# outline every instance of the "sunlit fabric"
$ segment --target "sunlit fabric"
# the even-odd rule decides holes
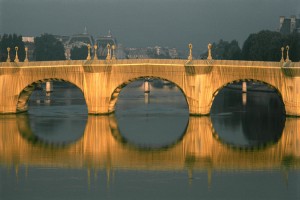
[[[142,77],[155,77],[167,80],[175,84],[181,89],[185,96],[189,106],[189,110],[190,114],[201,115],[209,114],[214,97],[222,87],[232,82],[242,80],[250,80],[262,82],[276,89],[284,103],[287,116],[288,115],[300,116],[300,63],[284,62],[229,61],[225,60],[173,60],[149,59],[145,60],[141,59],[128,60],[64,61],[43,62],[13,63],[4,62],[0,64],[0,113],[14,113],[26,111],[28,99],[35,88],[35,84],[51,80],[58,80],[70,82],[82,90],[88,107],[88,113],[93,114],[105,114],[113,112],[115,108],[115,103],[118,97],[119,91],[130,82]]]

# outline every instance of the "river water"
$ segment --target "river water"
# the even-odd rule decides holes
[[[278,199],[292,200],[300,199],[300,119],[283,116],[284,110],[280,97],[274,92],[253,90],[243,93],[235,87],[223,88],[214,100],[210,116],[189,116],[187,103],[181,91],[172,85],[155,80],[151,84],[151,93],[144,93],[143,81],[137,81],[130,84],[121,91],[116,107],[116,111],[113,115],[105,116],[88,115],[86,106],[82,93],[75,86],[55,82],[53,91],[48,98],[42,91],[35,91],[30,98],[28,114],[6,115],[0,117],[0,200],[15,199],[121,199],[228,199],[232,200],[247,199],[273,200]]]

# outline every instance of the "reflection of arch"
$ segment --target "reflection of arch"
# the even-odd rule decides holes
[[[137,145],[131,143],[127,139],[123,137],[119,130],[116,119],[114,115],[104,116],[94,116],[92,115],[87,118],[93,123],[89,123],[87,120],[86,126],[96,126],[96,127],[86,127],[84,132],[88,131],[95,131],[100,124],[94,123],[95,119],[99,118],[108,117],[108,122],[110,132],[115,140],[120,144],[126,148],[139,151],[148,151],[165,150],[170,149],[174,147],[181,142],[184,137],[188,127],[188,122],[184,130],[184,131],[178,139],[172,143],[164,146],[151,148],[152,147],[141,147]],[[17,120],[17,124],[19,132],[23,138],[24,138],[32,144],[50,148],[54,147],[57,148],[62,148],[67,147],[73,144],[78,142],[81,138],[78,138],[74,141],[58,143],[48,141],[34,133],[31,128],[29,115],[26,113],[22,114],[16,115]],[[85,134],[91,134],[89,133],[82,133],[81,137],[84,137]],[[100,128],[105,128],[104,126]]]
[[[275,138],[275,140],[269,141],[265,141],[259,144],[246,146],[233,144],[223,140],[219,135],[216,130],[212,127],[212,134],[215,140],[216,140],[224,146],[225,146],[230,149],[239,151],[240,150],[252,151],[255,150],[261,150],[269,148],[272,146],[275,146],[279,141],[281,137],[283,132],[282,131],[280,137]]]
[[[23,112],[28,110],[28,102],[31,95],[36,88],[38,84],[44,83],[48,81],[53,81],[66,82],[70,83],[74,85],[83,93],[82,89],[74,83],[67,81],[63,79],[51,78],[47,79],[44,79],[33,82],[25,87],[22,91],[19,92],[18,100],[17,105],[17,112]]]
[[[174,147],[181,142],[185,135],[189,125],[189,123],[186,124],[183,132],[179,138],[175,141],[173,143],[158,147],[149,147],[141,146],[132,143],[124,137],[122,135],[117,124],[116,117],[115,119],[114,115],[110,115],[109,118],[109,124],[111,132],[114,138],[120,143],[126,147],[130,148],[131,149],[135,149],[139,151],[145,151],[162,150],[166,150]]]
[[[158,79],[162,80],[167,81],[177,86],[181,92],[183,96],[185,99],[187,105],[189,108],[189,106],[186,95],[182,88],[177,84],[174,82],[167,79],[155,76],[141,76],[139,77],[135,77],[137,78],[130,79],[124,82],[115,88],[111,96],[109,104],[109,113],[111,113],[115,110],[115,106],[118,99],[120,93],[122,89],[128,85],[129,84],[135,81],[143,79]]]
[[[31,143],[35,145],[41,146],[47,148],[63,148],[70,147],[75,144],[80,142],[81,138],[86,137],[86,134],[90,135],[90,132],[108,130],[119,145],[123,146],[126,149],[141,152],[149,152],[165,150],[170,150],[182,145],[182,142],[186,143],[187,141],[194,142],[198,140],[203,137],[195,138],[190,140],[189,136],[195,137],[199,134],[205,134],[204,138],[212,134],[213,138],[224,146],[230,149],[239,151],[240,150],[245,150],[249,151],[266,149],[277,144],[281,137],[276,138],[276,140],[263,142],[259,145],[247,146],[240,146],[233,144],[228,143],[220,138],[219,135],[213,127],[210,119],[204,120],[207,118],[197,118],[193,117],[188,121],[192,120],[192,123],[188,122],[184,131],[178,139],[172,143],[164,146],[158,147],[146,147],[137,145],[132,143],[122,136],[118,127],[116,119],[114,115],[104,116],[94,116],[92,115],[88,117],[87,126],[89,126],[85,128],[85,133],[81,135],[83,137],[78,138],[74,141],[65,142],[61,143],[50,142],[36,135],[31,129],[29,115],[25,113],[23,114],[16,115],[18,129],[21,136]],[[184,146],[189,149],[191,149],[187,151],[196,152],[202,152],[205,147],[200,145],[199,147],[195,146],[196,147],[191,148],[192,143]],[[107,122],[109,127],[103,127],[104,124],[100,125],[102,123],[96,123],[98,118],[103,121],[102,117],[108,118]],[[199,140],[204,144],[203,142],[209,142],[205,145],[211,146],[210,142],[206,139],[203,141]],[[202,120],[200,124],[194,122],[198,119]],[[204,126],[203,130],[198,127],[200,125]],[[204,125],[203,121],[209,124]]]
[[[50,148],[54,147],[57,148],[62,148],[66,147],[74,142],[76,142],[75,141],[71,141],[67,143],[66,142],[60,143],[51,142],[37,136],[32,130],[30,124],[30,120],[28,114],[24,113],[25,114],[21,114],[17,115],[17,124],[19,132],[23,138],[24,138],[31,143],[35,145],[37,145]],[[79,137],[76,141],[79,140],[80,139]]]
[[[212,106],[217,95],[218,95],[219,91],[220,91],[225,87],[233,83],[236,83],[244,81],[251,82],[256,82],[261,83],[268,86],[273,89],[274,89],[274,90],[278,95],[281,101],[284,106],[283,105],[284,109],[284,114],[286,113],[285,108],[286,110],[284,103],[282,95],[279,89],[273,85],[269,83],[259,80],[255,79],[235,79],[237,80],[230,81],[226,83],[220,87],[216,89],[213,93],[211,101],[210,108],[212,108]]]
[[[45,147],[57,147],[55,148],[65,147],[70,145],[74,143],[80,139],[83,135],[84,134],[84,130],[82,130],[82,132],[79,137],[77,136],[76,138],[72,138],[72,140],[66,141],[57,142],[53,141],[49,141],[46,139],[39,136],[35,133],[33,131],[31,128],[30,122],[30,118],[28,114],[26,113],[22,113],[24,114],[20,114],[16,115],[17,126],[20,134],[22,134],[20,135],[31,143],[35,145],[39,145]]]
[[[278,143],[273,145],[269,148],[259,149],[253,151],[228,148],[215,140],[212,136],[211,122],[209,117],[192,117],[190,118],[187,132],[182,141],[172,148],[161,151],[140,151],[136,148],[131,148],[116,141],[111,134],[108,121],[108,116],[99,116],[89,115],[90,118],[83,137],[79,140],[66,148],[46,148],[42,145],[35,145],[34,148],[31,144],[19,136],[20,128],[24,131],[31,131],[26,129],[26,116],[22,115],[5,115],[0,124],[0,162],[6,164],[6,166],[24,165],[29,166],[47,166],[65,168],[82,168],[99,170],[104,168],[109,169],[123,168],[137,170],[183,170],[187,169],[186,167],[201,171],[210,169],[215,170],[259,170],[289,168],[298,169],[300,161],[299,147],[300,135],[296,133],[300,123],[299,118],[287,118],[284,132]],[[16,121],[23,121],[18,126]]]
[[[270,108],[265,106],[261,106],[257,109],[259,109],[260,113],[254,112],[245,112],[243,115],[242,126],[244,135],[249,141],[253,141],[255,146],[255,141],[260,141],[263,143],[276,143],[281,138],[282,134],[285,124],[286,117],[285,117],[284,113],[279,112],[274,113],[268,109]],[[266,103],[257,105],[257,103],[250,98],[247,102],[246,107],[257,107],[260,105],[269,105],[275,109],[279,102],[274,102],[274,99],[265,99],[263,98],[259,100]],[[273,124],[270,126],[264,126],[264,124]],[[279,108],[284,108],[284,106],[280,105]],[[282,103],[282,99],[278,100]],[[249,111],[250,109],[245,108]]]

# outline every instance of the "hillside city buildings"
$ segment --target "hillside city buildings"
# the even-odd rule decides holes
[[[54,35],[56,39],[62,42],[64,46],[66,59],[71,59],[71,50],[76,47],[80,48],[89,44],[91,45],[91,53],[94,53],[94,45],[97,45],[97,55],[99,59],[105,59],[107,54],[107,44],[114,45],[116,46],[115,55],[117,59],[135,59],[158,58],[170,58],[174,59],[179,58],[179,54],[176,48],[172,48],[157,46],[153,47],[139,48],[125,48],[122,44],[118,43],[117,39],[112,35],[110,30],[107,35],[99,36],[94,38],[91,34],[88,33],[86,27],[84,32],[80,34],[76,34],[69,36]],[[29,60],[35,60],[33,55],[34,47],[34,37],[29,37],[26,36],[22,37],[23,41],[28,48],[28,56]]]

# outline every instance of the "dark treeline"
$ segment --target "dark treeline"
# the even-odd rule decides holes
[[[212,52],[213,59],[234,60],[243,60],[266,61],[280,61],[281,57],[281,47],[285,47],[289,45],[289,59],[297,63],[300,59],[300,33],[295,33],[284,35],[278,32],[265,30],[257,33],[250,34],[244,43],[242,48],[240,48],[238,42],[234,40],[230,42],[221,40],[217,43],[213,43]],[[33,56],[36,61],[57,60],[66,60],[63,43],[50,34],[43,34],[35,39]],[[4,34],[1,39],[0,44],[0,61],[3,62],[7,60],[7,47],[11,48],[10,53],[11,62],[15,57],[15,48],[17,45],[19,49],[18,52],[19,60],[24,62],[25,56],[25,46],[21,35],[11,34]],[[81,48],[75,48],[71,49],[71,59],[77,60],[78,59],[85,59],[87,55],[87,50],[86,46]],[[206,58],[207,52],[200,57]],[[284,52],[286,55],[286,50]]]
[[[70,59],[73,60],[85,60],[87,58],[88,54],[88,48],[87,46],[77,47],[76,46],[72,48],[70,54],[71,54]],[[91,55],[92,57],[92,54]]]
[[[2,62],[7,60],[8,54],[7,48],[11,48],[9,52],[11,61],[14,61],[16,53],[15,47],[18,47],[18,57],[20,61],[24,61],[25,57],[25,48],[23,40],[22,42],[22,37],[20,34],[19,36],[16,34],[4,34],[1,39],[0,44],[0,61]]]
[[[64,48],[63,44],[52,35],[48,34],[42,34],[41,36],[37,37],[35,37],[34,41],[34,49],[33,56],[35,60],[40,61],[61,60],[65,60]],[[7,49],[9,46],[10,50],[10,55],[11,61],[14,61],[16,53],[15,48],[16,47],[18,47],[18,56],[20,61],[24,61],[25,57],[25,45],[23,41],[22,42],[22,37],[21,35],[11,34],[4,34],[1,39],[0,44],[0,61],[3,62],[7,60]]]
[[[257,33],[251,34],[248,37],[245,41],[242,48],[240,48],[236,40],[229,42],[221,40],[217,43],[213,43],[212,52],[213,59],[232,60],[242,60],[265,61],[280,61],[281,57],[281,47],[285,47],[284,56],[286,56],[286,46],[289,45],[289,59],[297,63],[300,59],[300,33],[295,33],[284,35],[278,32],[264,30]],[[204,58],[207,56],[207,52],[201,56]]]
[[[237,41],[235,40],[229,42],[221,40],[217,43],[213,43],[212,46],[212,55],[213,59],[224,60],[240,60],[242,57],[242,52],[240,47],[239,46]],[[207,51],[203,56],[204,59],[206,55],[207,57]]]
[[[300,59],[300,33],[294,33],[286,35],[281,34],[278,32],[266,31],[262,31],[255,34],[250,34],[246,41],[244,43],[242,50],[242,59],[247,60],[270,61],[279,61],[281,58],[281,47],[289,46],[289,59],[297,63]]]
[[[34,54],[36,60],[39,61],[43,61],[60,60],[64,60],[66,59],[64,51],[64,47],[61,41],[60,41],[50,34],[43,34],[39,37],[35,37],[34,41],[35,45]]]

